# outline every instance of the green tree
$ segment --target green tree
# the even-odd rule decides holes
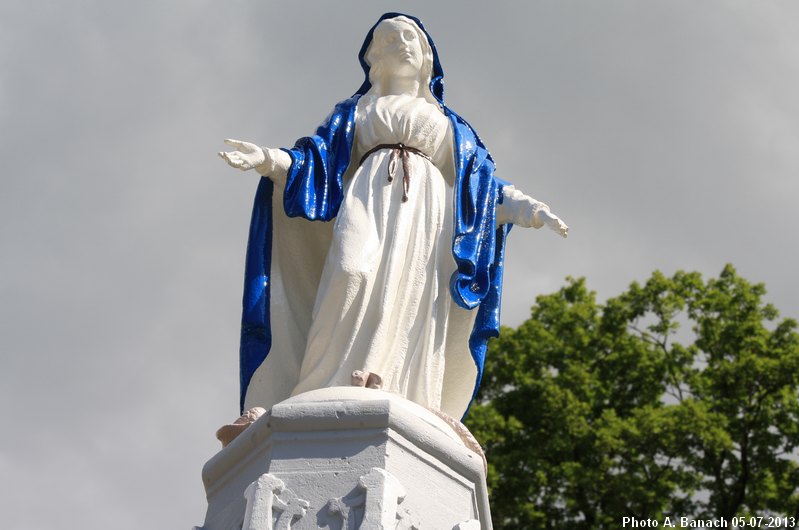
[[[697,273],[677,272],[671,279],[656,271],[644,285],[633,283],[626,292],[600,306],[582,279],[571,279],[558,293],[538,297],[530,318],[517,329],[504,329],[500,338],[491,343],[482,389],[466,423],[486,449],[494,526],[498,529],[620,528],[623,517],[662,519],[666,516],[705,518],[774,514],[795,517],[799,526],[799,339],[793,319],[778,320],[777,310],[763,302],[764,285],[748,283],[728,265],[717,278],[705,280]]]

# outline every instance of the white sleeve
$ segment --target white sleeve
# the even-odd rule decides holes
[[[544,211],[549,212],[549,206],[531,197],[526,195],[512,185],[506,185],[503,189],[503,201],[498,205],[497,218],[497,224],[505,224],[510,223],[525,227],[541,228],[546,222],[539,217],[539,212]]]

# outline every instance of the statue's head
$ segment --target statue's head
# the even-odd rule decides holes
[[[432,70],[433,54],[425,33],[409,18],[402,16],[383,20],[375,28],[372,41],[368,48],[365,59],[370,68],[369,73],[369,79],[373,86],[378,86],[389,76],[415,78],[425,86],[429,84]]]
[[[434,43],[419,20],[414,17],[397,13],[387,13],[381,17],[377,24],[373,26],[367,35],[360,53],[360,61],[368,77],[357,93],[380,92],[380,86],[388,76],[416,77],[423,89],[420,95],[433,102],[443,102],[443,74],[438,59]]]

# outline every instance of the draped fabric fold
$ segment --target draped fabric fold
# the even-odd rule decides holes
[[[329,221],[335,217],[343,197],[343,176],[349,165],[354,131],[354,116],[358,95],[338,104],[325,122],[317,130],[314,136],[299,139],[293,148],[287,151],[293,160],[288,172],[284,196],[284,206],[286,214],[291,217],[301,217],[311,220]]]
[[[272,341],[270,322],[270,285],[272,238],[272,207],[273,184],[268,178],[262,178],[257,188],[250,227],[246,259],[240,349],[240,378],[241,392],[240,405],[243,411],[245,393],[254,372],[263,362],[271,349]]]

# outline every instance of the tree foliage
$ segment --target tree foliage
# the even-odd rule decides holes
[[[600,306],[583,279],[571,279],[558,293],[538,297],[530,318],[517,329],[504,329],[500,338],[491,343],[482,389],[466,423],[487,450],[493,521],[496,529],[619,528],[623,516],[660,519],[665,516],[709,518],[776,514],[799,517],[799,399],[799,338],[794,320],[779,320],[777,310],[762,301],[766,289],[739,277],[731,265],[706,282],[698,273],[679,272],[669,278],[656,271],[644,285],[633,283],[626,292]]]

